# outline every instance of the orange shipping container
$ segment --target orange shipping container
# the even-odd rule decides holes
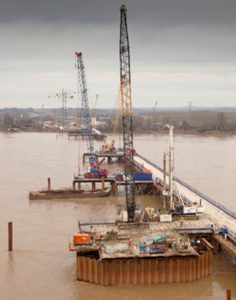
[[[74,240],[74,245],[81,245],[92,244],[91,234],[90,236],[90,234],[86,234],[76,233],[74,236],[73,242]]]
[[[145,170],[144,168],[143,173],[148,174],[152,173],[151,172],[150,170],[146,169]]]

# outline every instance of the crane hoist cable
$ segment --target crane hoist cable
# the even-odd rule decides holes
[[[95,129],[96,125],[97,113],[97,107],[99,96],[100,95],[96,94],[95,99],[93,111],[92,116],[92,127],[94,127]]]

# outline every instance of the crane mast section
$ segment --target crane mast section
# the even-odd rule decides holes
[[[121,83],[120,86],[121,90],[122,106],[122,115],[127,117],[131,117],[132,119],[132,107],[131,86],[131,81],[130,60],[130,51],[128,33],[127,20],[126,9],[123,5],[121,8],[120,33],[120,79]]]
[[[126,182],[125,186],[126,202],[128,217],[128,222],[135,222],[135,188],[133,180],[134,167],[133,160],[134,151],[133,148],[133,135],[132,112],[131,80],[130,57],[130,51],[128,34],[127,19],[127,9],[123,4],[120,9],[120,87],[122,107],[122,114],[123,136],[124,157],[125,161],[125,174]]]
[[[81,114],[83,125],[85,126],[86,130],[86,135],[87,149],[89,153],[93,153],[94,149],[92,133],[92,119],[89,107],[89,102],[88,97],[86,80],[85,69],[83,61],[82,52],[75,52],[76,60],[76,64],[78,76],[78,85],[79,91],[81,95]]]

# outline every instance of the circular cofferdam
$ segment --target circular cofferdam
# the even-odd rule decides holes
[[[77,279],[79,280],[106,286],[113,285],[121,285],[150,284],[191,282],[206,277],[212,273],[212,267],[213,255],[211,251],[207,251],[198,257],[188,256],[179,257],[181,256],[163,258],[163,257],[134,258],[118,259],[105,259],[101,261],[94,258],[83,256],[77,254]]]

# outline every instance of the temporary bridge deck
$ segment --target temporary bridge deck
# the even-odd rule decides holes
[[[175,176],[174,179],[176,183],[177,188],[181,195],[187,199],[192,202],[199,202],[200,198],[205,208],[205,214],[207,214],[212,224],[217,228],[221,228],[227,226],[228,235],[231,240],[236,243],[236,212],[232,211],[216,201],[197,190],[179,178]],[[137,167],[150,170],[153,175],[153,180],[158,182],[162,182],[163,172],[162,168],[144,157],[138,154],[134,157],[134,161]],[[222,239],[218,240],[223,245]]]

